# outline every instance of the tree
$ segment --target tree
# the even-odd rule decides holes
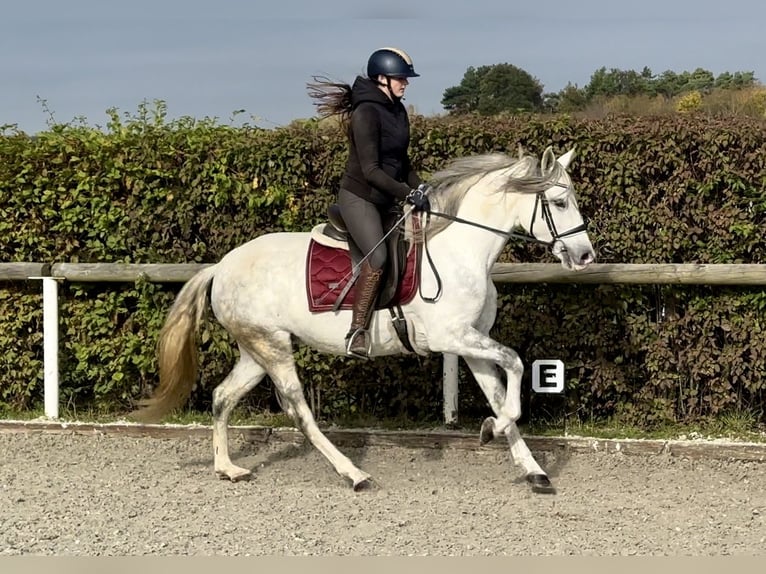
[[[652,74],[648,67],[644,67],[640,73],[633,70],[623,70],[615,68],[608,70],[604,66],[592,74],[589,84],[584,89],[588,101],[597,96],[611,97],[621,95],[633,96],[639,94],[646,94],[653,95]]]
[[[480,95],[480,77],[477,71],[474,67],[469,67],[465,73],[460,85],[448,88],[444,92],[441,102],[446,111],[452,113],[465,113],[477,110],[479,105]]]
[[[570,83],[559,92],[544,94],[543,110],[554,113],[567,113],[584,110],[596,99],[609,99],[621,96],[645,96],[654,97],[659,95],[669,99],[686,94],[696,94],[700,96],[710,93],[713,89],[732,90],[759,86],[753,72],[723,72],[717,78],[709,71],[699,67],[692,72],[686,71],[677,73],[669,69],[655,76],[649,67],[645,67],[639,72],[614,68],[601,67],[592,74],[589,83],[581,89]]]
[[[468,68],[460,84],[445,90],[441,102],[442,106],[449,112],[454,114],[476,112],[482,115],[491,115],[506,111],[514,112],[523,111],[539,111],[543,104],[543,86],[538,80],[522,69],[507,63],[489,66],[473,67]]]
[[[756,82],[754,76],[754,72],[740,72],[738,71],[733,74],[729,72],[724,72],[717,77],[714,84],[716,88],[727,89],[738,89],[755,86]]]
[[[555,111],[566,113],[582,110],[586,107],[588,101],[584,90],[580,89],[575,85],[568,83],[564,89],[559,92],[558,105],[557,109]]]
[[[684,80],[675,72],[670,70],[666,70],[659,75],[655,80],[655,86],[656,92],[668,98],[678,95],[683,90]]]
[[[708,92],[714,87],[715,82],[715,78],[712,72],[709,71],[702,68],[698,68],[688,76],[689,78],[684,91],[699,91],[703,93]]]
[[[561,99],[562,93],[549,92],[551,93],[543,93],[543,101],[542,108],[544,112],[551,113],[557,113],[561,106]]]

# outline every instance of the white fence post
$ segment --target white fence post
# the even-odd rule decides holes
[[[59,325],[58,298],[58,283],[56,278],[48,277],[43,277],[43,307],[44,355],[44,404],[45,416],[56,420],[59,416],[59,376],[58,353]]]
[[[445,424],[453,424],[457,422],[458,414],[458,356],[453,354],[445,353],[443,356],[443,396],[444,418]]]

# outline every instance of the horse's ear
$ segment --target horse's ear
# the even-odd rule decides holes
[[[518,159],[521,160],[523,159],[524,155],[524,151],[523,147],[519,142],[518,147]]]
[[[554,164],[556,160],[555,156],[553,152],[552,146],[548,146],[543,153],[541,160],[541,172],[544,174],[548,174],[553,168]]]
[[[575,148],[574,145],[571,149],[561,156],[556,160],[566,169],[570,163],[575,154]]]

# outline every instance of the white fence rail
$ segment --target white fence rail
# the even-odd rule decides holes
[[[115,263],[59,263],[49,264],[22,262],[0,263],[0,282],[11,281],[41,280],[43,296],[44,366],[44,405],[46,418],[57,419],[59,415],[59,366],[58,362],[59,326],[58,281],[131,283],[141,278],[156,283],[183,283],[208,264],[137,264]],[[724,285],[766,285],[766,265],[760,264],[593,264],[588,269],[575,273],[564,269],[557,263],[498,263],[493,268],[492,279],[499,283],[671,284]],[[443,391],[445,423],[456,423],[458,414],[458,356],[445,354],[443,358]]]

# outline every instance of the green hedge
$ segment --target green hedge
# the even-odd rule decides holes
[[[0,261],[181,263],[217,261],[225,252],[258,235],[277,230],[306,230],[324,218],[345,164],[345,141],[339,128],[308,120],[277,130],[227,126],[186,118],[168,123],[162,107],[121,120],[115,113],[104,131],[82,126],[56,126],[34,138],[5,129],[0,147]],[[559,153],[576,144],[578,152],[572,168],[583,212],[591,218],[590,232],[601,263],[763,263],[766,244],[761,234],[766,204],[766,133],[760,120],[690,116],[662,119],[615,117],[599,120],[575,120],[567,117],[413,118],[413,162],[426,176],[455,156],[494,150],[516,150],[518,143],[538,155],[549,144]],[[531,396],[526,374],[524,407],[552,416],[576,413],[582,420],[613,416],[644,426],[746,410],[764,418],[766,374],[762,359],[766,351],[763,328],[766,299],[759,288],[587,285],[500,285],[500,310],[493,336],[517,349],[527,364],[537,358],[558,357],[566,363],[568,386],[564,397]],[[62,398],[70,408],[126,410],[156,382],[154,351],[157,334],[177,287],[141,283],[125,286],[68,284],[61,287]],[[323,418],[336,418],[350,413],[436,420],[441,416],[441,357],[388,359],[364,364],[299,349],[299,371]],[[41,298],[38,284],[7,283],[0,286],[0,402],[27,409],[42,402]],[[232,366],[235,352],[226,333],[212,320],[202,334],[201,380],[191,399],[193,408],[209,409],[211,390]],[[486,402],[461,362],[460,411],[464,417],[487,414]],[[555,261],[542,247],[514,241],[502,252],[501,261]],[[273,404],[268,382],[249,396],[248,404],[261,409]]]

